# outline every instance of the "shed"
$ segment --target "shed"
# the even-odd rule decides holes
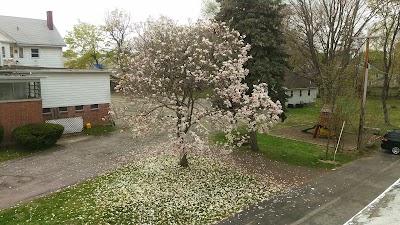
[[[289,96],[286,103],[285,103],[287,107],[291,108],[296,107],[303,107],[304,105],[316,103],[315,102],[318,92],[318,88],[316,84],[307,79],[306,78],[295,75],[289,75],[285,77],[285,81],[286,95]]]
[[[30,69],[28,70],[0,70],[0,124],[5,126],[6,140],[10,140],[12,130],[17,127],[28,123],[43,122],[48,120],[52,120],[81,117],[84,124],[88,122],[95,124],[109,124],[112,122],[108,118],[108,112],[111,100],[110,93],[110,72],[105,70],[81,70],[59,69],[45,69],[37,70]]]

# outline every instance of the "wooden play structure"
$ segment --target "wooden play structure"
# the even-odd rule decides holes
[[[330,137],[334,139],[335,139],[335,131],[339,123],[336,110],[332,110],[331,106],[327,104],[325,104],[322,108],[320,112],[320,114],[317,125],[301,130],[305,133],[310,130],[314,130],[313,137],[314,138],[321,137]],[[331,122],[330,120],[331,117]]]
[[[338,125],[339,120],[338,122],[337,113],[332,108],[330,105],[326,104],[322,107],[318,123],[315,127],[313,138],[319,137],[321,136],[330,137],[335,139],[335,131]]]

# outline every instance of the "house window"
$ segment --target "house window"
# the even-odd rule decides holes
[[[78,105],[80,106],[75,106],[75,111],[83,111],[84,110],[83,105]]]
[[[19,47],[19,58],[23,58],[24,56],[24,51],[22,50],[25,50],[21,47],[20,49]]]
[[[93,104],[89,107],[91,107],[91,110],[98,110],[99,109],[98,104]]]
[[[294,94],[293,91],[294,90],[290,91],[290,97],[293,97]]]
[[[58,108],[60,113],[67,113],[68,111],[68,107],[60,107]]]
[[[31,57],[34,58],[39,58],[39,49],[35,48],[37,49],[32,48],[31,51]]]
[[[302,96],[302,90],[300,90],[299,95],[301,98]]]
[[[10,58],[14,58],[14,48],[12,47],[10,47]]]
[[[308,92],[308,96],[312,95],[311,94],[311,90],[309,88]]]
[[[51,108],[43,108],[42,111],[43,114],[50,114],[51,112]]]
[[[38,82],[29,82],[27,86],[27,95],[29,99],[34,98],[39,98],[40,96],[40,83]]]
[[[0,101],[20,100],[27,99],[39,99],[40,97],[40,84],[41,83],[32,81],[33,82],[26,82],[0,83]]]
[[[6,56],[5,47],[3,47],[5,46],[1,47],[2,51],[2,57],[5,58]]]

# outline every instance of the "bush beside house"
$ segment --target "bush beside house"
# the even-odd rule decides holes
[[[0,126],[0,145],[2,143],[4,135],[4,128],[1,124]]]
[[[54,145],[61,137],[65,128],[62,125],[45,123],[38,123],[36,124],[30,124],[19,127],[14,130],[13,133],[14,140],[19,144],[26,148],[31,149],[36,149],[48,147]]]

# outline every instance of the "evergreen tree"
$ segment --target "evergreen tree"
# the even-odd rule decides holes
[[[216,16],[216,20],[226,22],[232,28],[238,31],[245,36],[245,41],[251,45],[251,49],[249,53],[253,58],[248,61],[245,66],[250,71],[245,81],[250,88],[250,93],[254,84],[258,84],[264,82],[268,84],[268,91],[269,95],[273,101],[280,100],[283,106],[287,98],[284,88],[284,77],[290,67],[288,61],[288,55],[284,52],[285,38],[283,32],[283,15],[282,11],[285,6],[278,0],[217,0],[220,4],[220,10]]]
[[[268,83],[268,94],[273,101],[279,100],[284,107],[287,98],[284,88],[284,76],[290,67],[288,61],[289,56],[285,52],[285,37],[283,33],[283,15],[282,11],[285,6],[281,2],[281,0],[217,0],[220,5],[220,9],[215,18],[218,21],[226,22],[232,28],[245,35],[244,41],[251,45],[251,49],[249,53],[252,57],[244,66],[250,71],[244,82],[249,86],[248,94],[251,94],[254,85],[261,83]],[[256,131],[249,132],[251,148],[252,151],[259,151]],[[252,117],[249,120],[254,121]]]

